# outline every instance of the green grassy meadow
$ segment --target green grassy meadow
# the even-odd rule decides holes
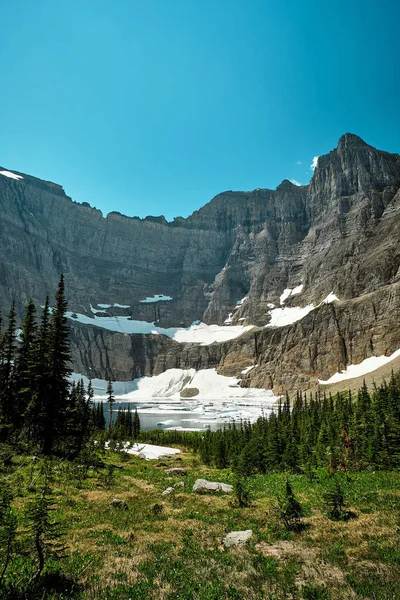
[[[39,587],[30,588],[28,583],[35,568],[35,558],[23,518],[18,523],[18,542],[5,578],[6,585],[0,595],[5,598],[84,598],[96,600],[137,599],[189,600],[246,599],[338,599],[359,598],[383,600],[400,598],[400,474],[396,472],[361,472],[337,474],[354,517],[343,522],[327,519],[322,493],[333,483],[325,470],[316,471],[314,481],[308,481],[304,475],[289,475],[294,491],[304,510],[304,527],[300,532],[287,531],[276,516],[276,499],[284,487],[286,474],[257,475],[250,479],[252,501],[249,507],[237,508],[232,494],[197,494],[192,492],[193,483],[199,477],[231,484],[234,478],[232,471],[203,467],[192,453],[184,452],[177,458],[163,462],[147,461],[121,453],[108,452],[101,456],[106,465],[113,464],[114,468],[89,469],[85,474],[77,464],[54,460],[50,481],[54,506],[51,518],[60,523],[64,548],[60,558],[48,556]],[[13,505],[21,516],[30,497],[38,491],[43,477],[43,461],[27,456],[14,457],[12,466],[2,468],[1,479],[14,491]],[[222,539],[229,531],[253,529],[253,537],[245,547],[223,548]],[[171,477],[163,471],[173,465],[187,468],[187,476]],[[186,484],[172,495],[163,497],[162,493],[168,486],[181,480]],[[126,501],[127,509],[109,506],[114,497]]]

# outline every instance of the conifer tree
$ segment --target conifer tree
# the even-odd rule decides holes
[[[291,485],[288,479],[286,479],[284,493],[278,500],[278,515],[285,525],[286,529],[291,530],[291,529],[296,530],[300,529],[302,525],[301,519],[304,515],[301,505],[296,498]]]
[[[8,323],[1,342],[0,373],[0,408],[3,421],[6,425],[11,425],[13,417],[15,388],[14,383],[14,362],[16,346],[16,318],[15,303],[13,300],[8,317]]]
[[[107,395],[109,406],[109,432],[111,433],[113,426],[113,408],[112,408],[115,401],[113,393],[113,388],[111,379],[108,380],[107,391]]]
[[[40,322],[37,333],[35,346],[33,350],[33,392],[25,413],[24,434],[28,442],[43,448],[44,438],[44,427],[46,423],[46,407],[50,404],[51,400],[50,356],[50,327],[49,316],[50,312],[48,296],[41,314]]]
[[[37,566],[36,571],[33,577],[33,582],[37,582],[44,568],[47,555],[51,553],[58,558],[62,555],[64,548],[60,542],[62,534],[59,523],[50,519],[51,511],[54,510],[53,502],[50,495],[50,491],[46,483],[41,492],[34,497],[27,506],[27,518],[29,525],[29,531],[32,535],[34,547],[37,555]]]
[[[136,439],[138,438],[140,433],[141,427],[140,419],[136,407],[135,410],[133,420],[133,429],[132,427],[133,438]]]
[[[49,353],[50,381],[50,395],[44,411],[44,430],[43,451],[47,456],[55,450],[56,444],[61,445],[65,436],[65,419],[68,405],[69,383],[69,376],[71,372],[69,365],[71,361],[69,345],[69,334],[66,316],[67,304],[65,297],[64,280],[63,275],[61,275],[55,299],[55,303],[51,312],[49,336],[50,336]]]
[[[35,370],[37,366],[35,363],[35,356],[37,328],[35,317],[36,310],[33,302],[31,299],[26,306],[24,317],[21,328],[20,341],[17,351],[15,366],[15,376],[16,394],[15,403],[16,407],[14,421],[15,427],[20,430],[28,407],[32,401],[35,388]]]

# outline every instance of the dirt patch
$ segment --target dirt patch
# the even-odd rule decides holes
[[[337,596],[337,598],[356,598],[355,594],[346,584],[345,579],[345,575],[339,567],[330,564],[318,557],[318,549],[311,548],[299,543],[288,541],[279,541],[273,544],[262,542],[256,545],[256,549],[266,556],[274,558],[281,562],[285,562],[291,559],[296,560],[300,567],[295,580],[296,585],[300,589],[307,583],[312,583],[317,586],[335,588],[339,586],[343,595]]]
[[[154,485],[147,482],[143,480],[141,480],[127,476],[123,476],[123,478],[124,484],[129,483],[130,486],[134,486],[140,489],[147,491],[154,491],[155,487]]]

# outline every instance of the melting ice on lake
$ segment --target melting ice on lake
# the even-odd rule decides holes
[[[145,377],[125,382],[113,382],[114,395],[117,402],[133,402],[137,407],[140,415],[157,415],[156,425],[166,428],[176,428],[176,421],[180,422],[179,428],[200,429],[212,423],[225,423],[243,420],[254,421],[263,414],[268,414],[274,407],[278,398],[269,390],[254,388],[241,388],[238,379],[219,375],[214,368],[197,371],[193,369],[171,369],[152,377]],[[95,392],[94,401],[107,401],[106,389],[108,382],[93,378],[92,383]],[[189,398],[181,398],[180,393],[187,388],[195,388],[199,391],[196,396]],[[82,377],[78,374],[73,374],[72,379],[76,381]],[[88,382],[87,378],[83,377],[84,381]]]

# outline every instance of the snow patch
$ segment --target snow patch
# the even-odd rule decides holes
[[[228,326],[208,325],[197,321],[187,328],[174,327],[168,328],[159,327],[150,322],[138,320],[133,320],[128,316],[114,316],[106,317],[94,315],[93,317],[77,313],[67,312],[66,317],[80,323],[100,327],[112,331],[128,334],[143,334],[164,335],[180,343],[198,343],[201,345],[208,345],[214,342],[221,342],[233,339],[241,335],[252,328],[254,326]]]
[[[314,303],[303,307],[286,307],[273,309],[269,313],[271,316],[271,321],[265,327],[281,327],[292,324],[304,318],[308,314],[315,309]]]
[[[280,296],[280,304],[281,306],[290,295],[291,295],[292,289],[288,288],[286,288],[282,294]]]
[[[335,301],[338,301],[339,299],[332,291],[322,302],[321,304],[329,304]]]
[[[0,171],[0,175],[2,175],[15,180],[20,180],[24,178],[21,176],[6,170],[2,170],[4,171]]]
[[[113,308],[113,307],[117,308],[126,309],[130,308],[130,305],[122,305],[118,303],[110,304],[105,304],[97,303],[97,305],[99,308],[106,309]],[[100,310],[99,312],[101,312]]]
[[[319,380],[319,384],[324,385],[336,383],[365,375],[376,370],[400,356],[400,348],[388,357],[383,355],[378,357],[373,356],[368,358],[356,365],[349,365],[346,370],[335,373],[332,377],[327,380]]]
[[[310,167],[314,172],[317,167],[318,165],[318,161],[319,157],[318,156],[314,156],[311,164]]]
[[[256,365],[252,365],[248,367],[247,367],[241,371],[242,376],[243,375],[247,375]]]
[[[280,305],[281,305],[285,302],[288,297],[299,294],[302,292],[303,288],[303,284],[300,284],[300,285],[292,289],[290,288],[286,288],[280,297]]]
[[[265,327],[280,327],[292,324],[304,318],[308,314],[316,308],[325,304],[329,304],[340,299],[332,292],[316,307],[313,303],[304,307],[283,307],[274,309],[269,311],[272,320]],[[291,290],[289,295],[300,294],[303,288],[303,284]],[[287,290],[281,295],[281,305],[282,303],[282,298]]]
[[[96,309],[90,304],[90,308],[92,312],[93,313],[95,314],[104,312],[104,310]]]
[[[136,443],[131,445],[128,441],[122,444],[124,448],[127,453],[138,456],[139,455],[143,456],[146,460],[150,460],[159,459],[160,456],[165,455],[174,455],[180,453],[180,449],[168,447],[159,446],[150,444],[146,444]],[[105,447],[108,448],[109,443],[105,442]]]
[[[242,305],[243,305],[243,304],[248,298],[248,296],[246,296],[236,302],[236,306],[238,307]]]
[[[162,294],[158,294],[151,297],[147,297],[143,300],[140,300],[140,303],[153,303],[163,301],[169,301],[173,300],[173,297],[164,295]]]

